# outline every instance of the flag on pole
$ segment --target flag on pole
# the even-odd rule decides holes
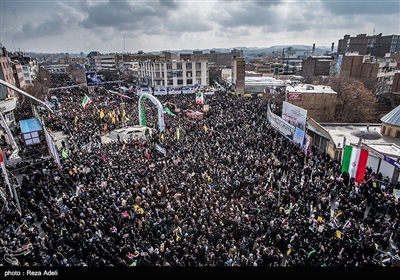
[[[358,182],[362,180],[364,178],[366,165],[368,160],[368,154],[369,154],[368,150],[356,148],[349,145],[346,145],[343,158],[341,171],[344,172],[348,172],[350,176],[350,178],[354,178]]]
[[[84,98],[81,104],[84,109],[85,109],[89,106],[92,101],[89,97],[85,94]]]
[[[180,132],[179,128],[180,127],[176,128],[176,137],[178,141],[180,138]]]

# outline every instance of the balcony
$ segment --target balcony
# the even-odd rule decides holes
[[[4,113],[12,111],[16,108],[17,99],[19,99],[16,97],[11,97],[13,98],[3,99],[5,100],[0,100],[0,109],[2,113]]]

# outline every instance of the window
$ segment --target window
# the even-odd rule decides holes
[[[173,80],[171,79],[169,80],[168,81],[168,85],[173,85]]]
[[[201,83],[201,79],[196,79],[196,84],[200,85]]]
[[[25,142],[25,143],[27,146],[36,144],[40,143],[39,135],[37,131],[33,132],[27,133],[25,133],[23,135]]]
[[[178,79],[177,83],[178,81],[178,85],[183,85],[183,80],[182,79]]]
[[[167,64],[167,70],[171,70],[172,68],[172,64]]]
[[[177,69],[182,69],[182,63],[177,63]]]
[[[186,77],[192,77],[192,72],[187,72],[186,75]]]
[[[10,122],[14,121],[14,114],[12,113],[5,115],[7,121]]]
[[[201,77],[201,71],[196,71],[196,77]]]
[[[177,77],[183,77],[182,71],[178,71],[176,74]]]
[[[192,85],[193,84],[193,80],[191,79],[187,79],[187,85]]]
[[[201,63],[196,63],[196,69],[201,69]]]
[[[192,63],[186,63],[186,69],[192,69]]]

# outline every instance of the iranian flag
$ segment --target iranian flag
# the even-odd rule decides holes
[[[84,98],[81,104],[84,109],[85,109],[89,106],[92,101],[89,97],[85,94]]]
[[[196,91],[196,104],[201,105],[203,105],[204,101],[203,92],[198,91],[197,93]]]
[[[365,149],[361,149],[347,145],[346,145],[343,158],[341,172],[349,172],[350,178],[354,178],[356,182],[360,182],[364,179],[365,171],[368,159],[369,152]]]

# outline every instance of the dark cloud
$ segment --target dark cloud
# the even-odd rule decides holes
[[[268,7],[262,7],[256,2],[241,2],[240,5],[231,6],[227,6],[223,8],[217,10],[208,18],[214,21],[220,25],[224,27],[252,26],[261,26],[265,25],[272,24],[280,19],[280,17],[276,12],[272,12]]]
[[[166,8],[170,10],[179,9],[180,4],[173,0],[159,0],[159,2],[161,6]]]
[[[399,14],[400,8],[400,1],[398,0],[351,0],[347,1],[327,0],[321,0],[323,7],[327,11],[340,16],[357,15],[361,15],[365,14],[370,15],[380,15]]]
[[[159,25],[161,20],[165,20],[168,16],[168,13],[165,13],[165,8],[170,9],[176,7],[177,3],[171,3],[168,1],[165,3],[150,1],[149,2],[143,1],[142,2],[120,1],[112,2],[110,1],[92,6],[87,3],[83,3],[82,8],[83,12],[87,14],[87,18],[80,23],[84,28],[91,29],[97,27],[110,27],[116,30],[131,30],[129,29],[137,30]]]
[[[282,3],[284,3],[284,0],[255,0],[252,2],[254,2],[256,6],[265,7],[269,7],[281,4]]]
[[[65,30],[66,27],[63,20],[60,18],[55,18],[48,20],[35,26],[33,22],[29,23],[23,25],[22,28],[21,33],[14,34],[17,35],[15,36],[20,38],[25,37],[38,37],[56,35],[62,34]]]

